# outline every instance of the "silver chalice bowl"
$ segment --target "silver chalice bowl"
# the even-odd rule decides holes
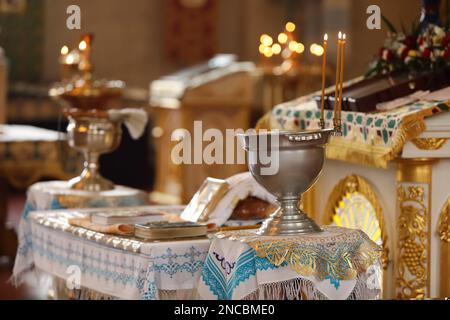
[[[264,222],[258,231],[259,235],[288,235],[321,232],[321,228],[299,208],[302,194],[314,184],[322,170],[325,158],[325,147],[334,129],[318,129],[320,130],[299,132],[291,131],[282,131],[250,132],[237,135],[248,155],[248,164],[249,170],[257,182],[276,197],[280,207]]]
[[[114,189],[114,184],[100,175],[99,170],[99,158],[101,154],[112,152],[120,145],[122,133],[121,125],[123,121],[113,121],[107,118],[93,117],[75,117],[69,116],[69,123],[67,129],[67,137],[69,146],[83,153],[85,158],[83,171],[80,175],[70,180],[69,184],[72,189],[91,191],[97,192]]]

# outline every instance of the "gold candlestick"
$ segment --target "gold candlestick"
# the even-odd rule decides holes
[[[322,74],[322,84],[321,105],[321,110],[320,127],[325,130],[324,110],[325,88],[326,76],[326,72],[327,46],[328,36],[325,32],[323,46],[324,51],[323,53]]]
[[[69,83],[58,84],[50,90],[49,95],[63,101],[64,112],[69,121],[67,129],[67,139],[69,146],[83,153],[85,158],[84,169],[80,175],[69,181],[69,186],[73,189],[96,192],[114,189],[114,183],[102,177],[99,171],[99,157],[103,154],[113,151],[119,146],[122,135],[121,125],[124,119],[123,117],[111,117],[108,111],[116,106],[122,95],[125,84],[120,81],[94,81],[92,75],[92,65],[90,58],[92,43],[92,35],[84,35],[78,46],[78,50],[73,50],[66,57],[65,61],[82,73],[82,78],[77,77],[71,78]],[[66,49],[60,52],[65,53]]]

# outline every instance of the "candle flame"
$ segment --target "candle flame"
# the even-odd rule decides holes
[[[338,37],[339,40],[342,39],[342,32],[340,31],[339,30]]]
[[[280,44],[276,44],[278,43],[274,44],[273,43],[272,50],[273,54],[277,55],[281,53],[281,48]]]
[[[285,44],[287,42],[288,38],[288,36],[284,33],[280,33],[278,36],[278,42],[281,44]]]
[[[264,53],[264,49],[267,48],[262,44],[260,44],[259,47],[259,51],[262,55]]]
[[[287,22],[285,26],[286,31],[291,32],[295,31],[296,27],[296,25],[292,22]]]
[[[345,40],[346,40],[346,33],[343,33],[342,39]]]
[[[79,50],[83,51],[86,50],[87,46],[87,42],[84,40],[82,40],[79,44]]]
[[[324,48],[322,46],[315,43],[313,43],[310,47],[310,52],[314,55],[318,56],[322,56],[324,53]]]
[[[273,44],[273,40],[272,37],[271,37],[267,35],[262,35],[260,39],[262,44],[264,44],[266,46],[271,46]]]
[[[299,54],[303,53],[305,49],[304,45],[301,43],[297,43],[297,46],[295,51]]]
[[[328,39],[328,35],[326,32],[324,35],[324,41],[327,41]]]
[[[297,42],[295,41],[290,41],[288,46],[291,51],[296,51],[297,46]]]
[[[69,53],[69,49],[68,46],[64,45],[61,49],[61,54],[63,55],[67,55]]]
[[[71,55],[67,56],[67,57],[65,62],[70,65],[71,64],[75,63],[74,62],[74,57]]]
[[[268,58],[272,57],[273,56],[273,52],[271,47],[267,47],[264,49],[264,53],[263,54]]]

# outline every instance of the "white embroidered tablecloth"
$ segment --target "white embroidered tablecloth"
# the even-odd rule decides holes
[[[210,243],[209,239],[162,242],[157,243],[143,242],[135,239],[111,236],[90,231],[82,228],[70,226],[67,221],[68,218],[83,215],[90,210],[57,210],[53,211],[30,212],[28,219],[22,219],[20,228],[21,232],[20,243],[13,272],[13,280],[17,285],[23,280],[26,273],[34,270],[43,272],[64,280],[76,281],[79,274],[79,285],[83,288],[87,288],[112,297],[124,299],[184,299],[191,298],[198,281]],[[107,210],[120,210],[116,208]]]
[[[198,289],[198,296],[203,299],[233,300],[252,299],[372,299],[379,298],[381,285],[381,268],[376,255],[377,247],[362,231],[331,227],[327,227],[321,235],[306,236],[312,239],[296,245],[297,239],[305,239],[305,236],[296,236],[287,243],[280,245],[275,241],[276,237],[260,237],[249,231],[231,232],[214,238],[205,261]],[[340,235],[343,229],[346,234]],[[289,239],[289,237],[280,237],[284,239]]]
[[[140,190],[123,186],[116,186],[111,190],[96,192],[70,189],[68,181],[47,181],[33,184],[27,191],[27,197],[22,216],[26,218],[29,212],[39,210],[53,210],[62,209],[85,208],[123,207],[147,205],[149,202],[147,193]]]

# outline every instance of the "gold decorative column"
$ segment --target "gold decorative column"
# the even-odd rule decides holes
[[[430,244],[431,226],[430,222],[431,214],[431,200],[432,166],[435,160],[429,159],[400,159],[397,164],[397,193],[398,203],[397,210],[399,210],[397,220],[397,249],[395,257],[396,283],[396,290],[397,298],[402,299],[423,299],[430,296]]]
[[[440,297],[450,297],[450,276],[449,278],[450,270],[450,198],[448,198],[444,206],[441,211],[439,219],[438,232],[441,241],[440,248]]]

